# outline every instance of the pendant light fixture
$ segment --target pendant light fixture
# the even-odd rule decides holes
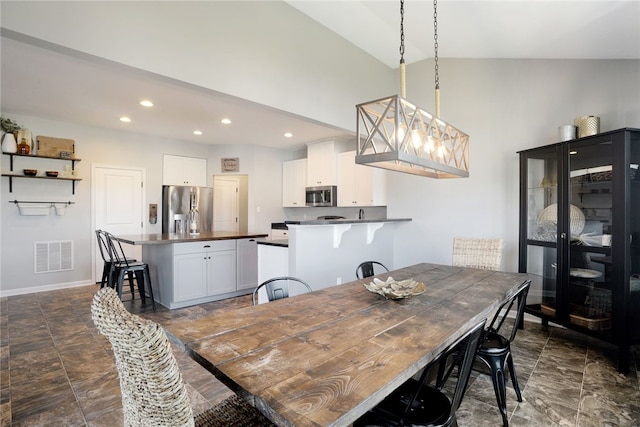
[[[469,177],[468,135],[440,119],[440,97],[438,60],[437,0],[434,0],[435,95],[436,111],[433,115],[406,100],[406,81],[404,57],[404,0],[400,0],[401,23],[400,46],[400,94],[356,105],[357,113],[357,123],[356,132],[358,140],[356,163],[412,174],[436,178]]]

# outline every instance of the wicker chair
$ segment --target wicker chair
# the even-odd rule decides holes
[[[494,270],[499,270],[501,264],[502,254],[504,243],[502,239],[493,239],[471,238],[455,237],[453,245],[453,254],[452,265],[455,266]]]
[[[273,425],[255,409],[238,396],[230,397],[214,407],[194,417],[187,391],[167,337],[159,324],[129,313],[124,307],[114,289],[106,287],[101,289],[95,294],[91,308],[93,320],[99,332],[107,337],[112,346],[120,380],[125,426],[165,426],[169,427],[186,426],[269,426]]]

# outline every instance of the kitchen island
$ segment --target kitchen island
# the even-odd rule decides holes
[[[390,219],[379,219],[321,219],[293,221],[285,221],[288,228],[288,240],[272,239],[258,239],[259,253],[259,263],[258,278],[259,282],[277,276],[295,276],[307,282],[313,290],[317,290],[351,281],[356,279],[355,269],[361,262],[373,260],[383,263],[389,268],[393,268],[393,236],[396,227],[412,220],[406,218]]]
[[[170,309],[179,308],[251,293],[258,283],[257,264],[257,248],[256,239],[268,236],[262,233],[204,232],[197,235],[179,234],[148,234],[117,236],[118,241],[134,245],[142,245],[142,255],[144,262],[149,265],[151,278],[155,299],[164,306]]]

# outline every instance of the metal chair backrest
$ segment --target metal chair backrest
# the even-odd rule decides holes
[[[511,342],[513,341],[516,335],[518,327],[522,320],[527,297],[531,282],[531,280],[528,280],[521,284],[513,296],[503,303],[497,311],[492,320],[487,328],[487,331],[502,335]],[[511,319],[510,318],[509,326],[511,329],[508,334],[501,334],[500,332],[511,310],[517,302],[515,319]]]
[[[106,238],[108,251],[112,261],[113,262],[122,266],[130,267],[130,262],[131,260],[127,258],[122,248],[120,241],[115,238],[112,234],[105,231],[103,231],[105,238]]]
[[[283,276],[270,279],[260,284],[253,292],[252,298],[253,306],[258,304],[257,296],[260,289],[264,288],[266,292],[268,301],[273,301],[289,297],[289,283],[296,283],[305,288],[307,292],[312,292],[312,288],[303,280],[295,277],[287,276]]]
[[[499,270],[501,263],[504,244],[503,239],[466,238],[462,237],[454,237],[453,248],[452,265],[455,266],[476,268],[492,270]]]
[[[368,277],[374,276],[376,274],[374,270],[374,266],[377,265],[383,268],[387,272],[389,271],[387,267],[381,263],[376,261],[365,261],[358,266],[356,270],[356,278],[361,279]]]
[[[102,258],[104,262],[113,262],[112,257],[109,249],[107,240],[104,234],[105,232],[101,230],[96,230],[95,232],[100,253]]]

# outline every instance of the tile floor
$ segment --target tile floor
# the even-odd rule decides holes
[[[112,354],[108,342],[98,334],[91,320],[90,305],[93,294],[99,287],[94,285],[63,290],[0,298],[0,426],[122,426],[122,413],[119,386]],[[615,349],[603,343],[557,327],[543,328],[538,322],[527,322],[524,330],[519,331],[514,344],[514,354],[524,402],[516,403],[514,390],[508,389],[508,408],[511,426],[640,426],[640,381],[635,367],[640,364],[640,349],[635,348],[631,374],[621,375],[615,370]],[[502,424],[488,376],[475,374],[458,414],[459,426],[496,426]],[[230,391],[174,347],[195,410],[204,409],[229,395]],[[155,314],[140,305],[139,300],[124,302],[127,308],[159,322],[179,316],[196,316],[232,305],[250,305],[249,297],[242,297],[169,312],[161,306]]]

